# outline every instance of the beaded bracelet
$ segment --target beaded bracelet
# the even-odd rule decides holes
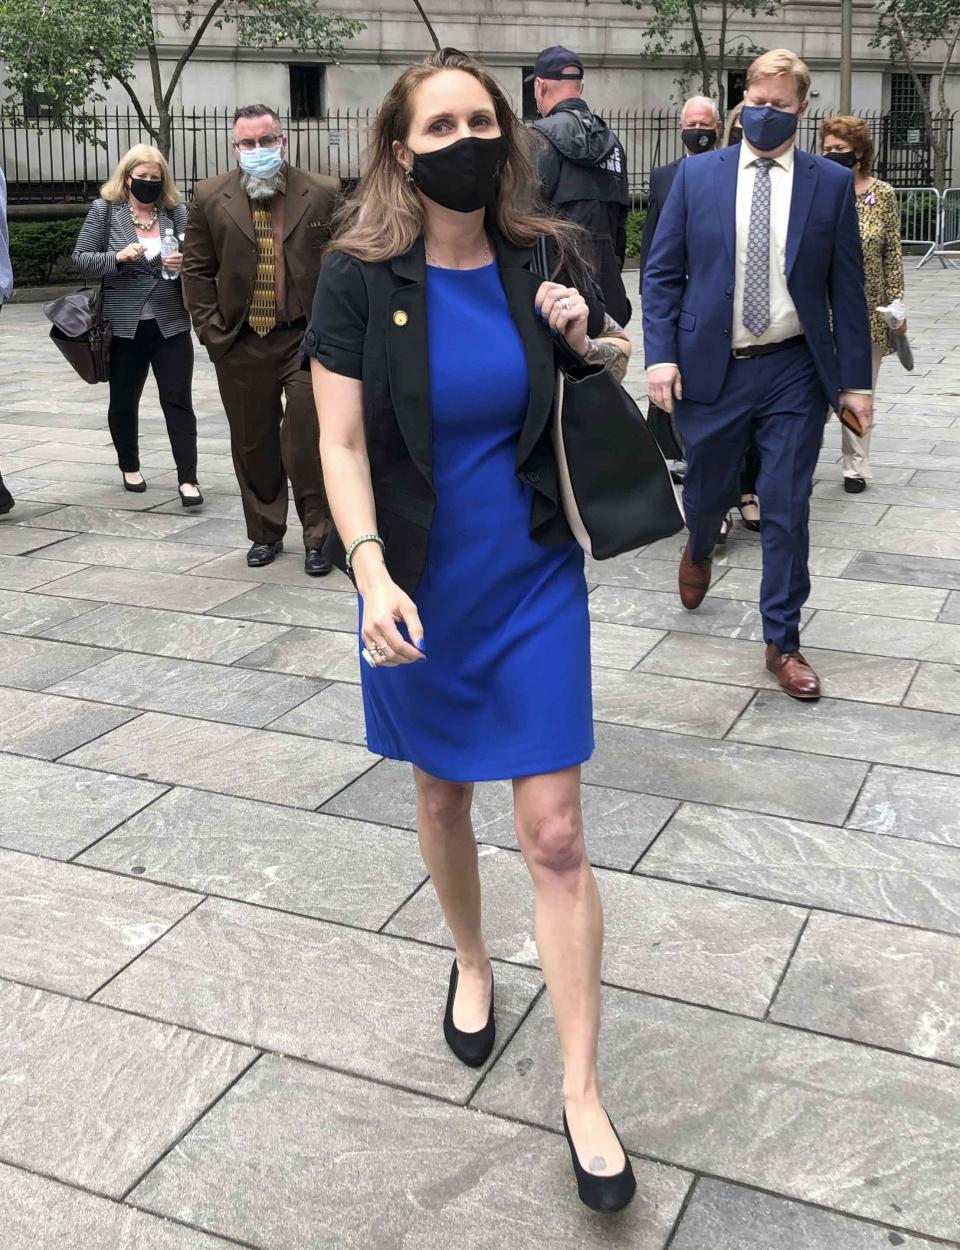
[[[345,561],[348,572],[351,570],[352,562],[352,558],[356,549],[362,544],[370,542],[375,542],[380,546],[381,550],[385,552],[385,546],[384,542],[380,536],[373,533],[359,535],[350,545],[345,554]]]

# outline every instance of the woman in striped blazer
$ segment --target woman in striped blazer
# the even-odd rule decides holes
[[[103,280],[104,315],[112,330],[108,423],[127,491],[146,491],[139,458],[138,435],[139,403],[149,368],[153,371],[177,469],[181,502],[188,509],[204,502],[197,483],[197,420],[192,405],[193,343],[179,277],[181,252],[161,261],[157,246],[167,230],[182,239],[187,215],[166,161],[158,149],[139,143],[125,154],[88,212],[72,256],[74,266],[87,277]],[[174,276],[174,280],[164,279],[164,270]]]

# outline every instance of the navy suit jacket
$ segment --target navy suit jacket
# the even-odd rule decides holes
[[[735,278],[736,200],[740,144],[682,161],[657,228],[643,278],[644,357],[648,365],[671,362],[680,368],[684,398],[709,405],[719,398],[731,360]],[[787,285],[827,397],[836,410],[840,390],[872,390],[870,330],[864,288],[864,270],[852,175],[839,164],[796,150],[786,252]]]

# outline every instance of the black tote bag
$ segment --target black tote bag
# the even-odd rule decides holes
[[[42,304],[42,313],[52,322],[50,337],[60,352],[83,380],[91,384],[109,381],[112,331],[103,314],[103,285],[102,280],[96,289],[85,288]],[[102,251],[106,252],[109,246],[113,207],[112,203],[108,203]]]
[[[559,339],[554,347],[557,367],[552,430],[563,507],[570,528],[582,548],[596,560],[608,559],[679,533],[686,524],[665,459],[636,402],[607,369],[586,371],[583,361]],[[537,269],[543,276],[549,273],[544,239],[537,249]]]

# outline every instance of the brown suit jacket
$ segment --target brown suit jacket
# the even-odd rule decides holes
[[[181,274],[184,296],[195,330],[213,362],[227,353],[247,320],[255,283],[257,252],[250,202],[241,185],[239,169],[196,183],[188,217]],[[287,165],[284,218],[284,260],[288,284],[293,283],[303,310],[312,308],[323,250],[329,237],[330,220],[340,187],[336,180]]]

